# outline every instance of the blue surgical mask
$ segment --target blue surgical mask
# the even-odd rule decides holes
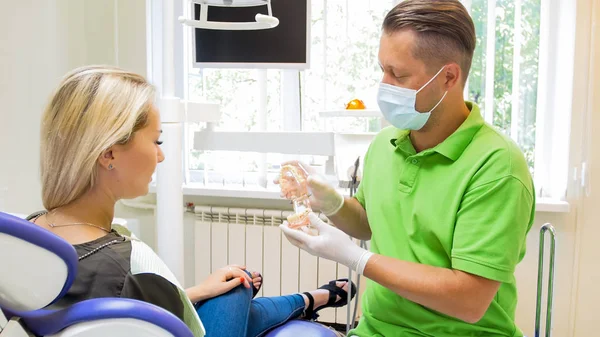
[[[440,100],[430,111],[421,113],[416,110],[416,96],[419,92],[433,81],[442,71],[445,67],[442,67],[437,74],[418,90],[409,89],[395,86],[383,83],[380,83],[378,94],[378,104],[381,111],[387,121],[398,129],[419,130],[425,125],[431,115],[432,111],[439,106],[447,94],[447,90]]]

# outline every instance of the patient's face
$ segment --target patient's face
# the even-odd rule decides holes
[[[157,109],[154,106],[149,113],[148,123],[146,127],[136,132],[132,138],[127,144],[115,146],[113,152],[114,161],[113,162],[116,181],[113,181],[113,189],[118,198],[129,199],[144,195],[148,193],[148,187],[158,163],[164,161],[164,155],[160,147],[160,138],[161,134],[160,117]]]

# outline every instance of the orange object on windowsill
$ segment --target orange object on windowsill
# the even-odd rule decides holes
[[[353,110],[366,109],[366,107],[363,101],[359,99],[354,99],[352,100],[346,104],[346,109],[349,110]]]

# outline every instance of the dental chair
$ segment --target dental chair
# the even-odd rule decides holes
[[[0,273],[0,337],[44,336],[63,337],[88,336],[110,336],[193,337],[192,333],[179,318],[163,309],[145,302],[130,299],[108,298],[93,299],[81,302],[64,309],[52,309],[47,307],[62,297],[71,286],[76,275],[78,258],[74,248],[70,244],[51,233],[23,219],[0,212],[0,254],[3,258],[3,267]]]
[[[51,305],[64,296],[72,284],[77,272],[78,257],[73,247],[61,238],[21,218],[0,212],[0,255],[3,259],[0,274],[0,337],[23,337],[38,336],[61,337],[122,337],[137,336],[160,337],[193,337],[192,333],[180,319],[166,310],[151,304],[137,300],[118,298],[100,298],[83,301],[63,309],[53,309]],[[287,323],[269,332],[265,337],[286,337],[296,336],[319,337],[336,337],[332,330],[312,322],[296,320]]]

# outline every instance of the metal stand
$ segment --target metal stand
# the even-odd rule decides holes
[[[351,328],[354,324],[354,319],[356,318],[356,314],[358,305],[358,301],[360,285],[360,275],[357,275],[357,279],[356,296],[354,308],[354,314],[355,315],[351,316],[352,309],[351,302],[351,292],[349,288],[347,302],[347,313],[346,334],[348,334]],[[358,157],[355,162],[354,167],[354,171],[351,177],[350,186],[349,185],[350,193],[350,198],[355,194],[358,187],[358,179],[357,175],[360,162],[360,157]],[[364,240],[360,240],[360,248],[366,248],[366,243]],[[352,279],[352,269],[349,268],[349,272],[348,279],[350,282]]]
[[[546,312],[546,318],[545,337],[550,337],[552,330],[552,306],[553,296],[554,278],[555,256],[556,232],[554,228],[551,224],[547,223],[541,227],[540,232],[539,253],[537,287],[536,309],[535,328],[535,337],[540,337],[541,312],[543,283],[542,281],[543,277],[544,254],[545,244],[545,233],[550,232],[551,243],[550,248],[549,267],[548,288]]]
[[[179,282],[184,283],[184,251],[183,247],[184,237],[183,214],[183,148],[182,144],[183,134],[183,124],[185,120],[185,111],[182,106],[180,98],[175,96],[174,31],[175,27],[174,12],[174,2],[170,0],[163,0],[163,20],[162,35],[163,43],[162,74],[163,78],[161,96],[159,101],[161,110],[161,123],[165,144],[163,148],[165,159],[162,164],[157,167],[157,179],[156,190],[157,204],[156,213],[157,253],[173,273]]]

